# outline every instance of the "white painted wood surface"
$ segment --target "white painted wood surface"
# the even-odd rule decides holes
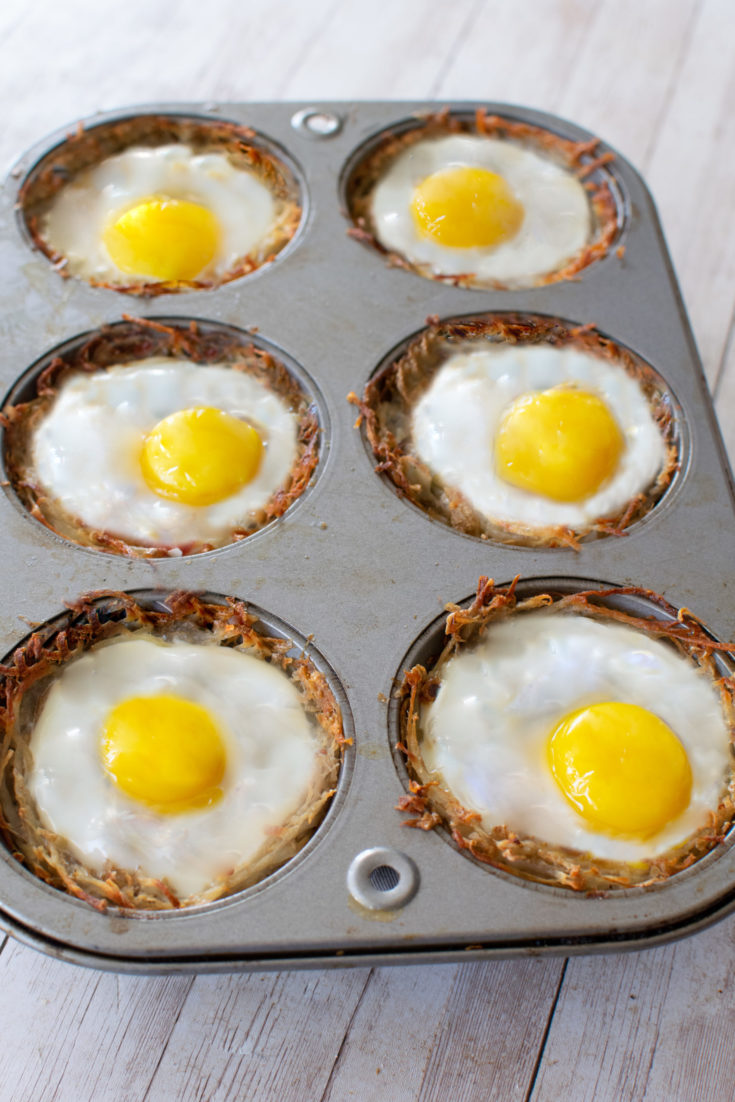
[[[0,1102],[273,1099],[283,1102],[364,1102],[585,1101],[635,1102],[723,1100],[735,1097],[733,919],[680,944],[627,955],[445,966],[222,977],[131,978],[76,969],[8,941],[0,949]],[[658,204],[727,442],[735,454],[735,67],[735,6],[731,0],[459,0],[446,4],[417,0],[74,0],[4,0],[0,12],[0,164],[6,164],[47,132],[96,110],[152,100],[425,98],[505,100],[558,112],[604,136],[645,173]]]

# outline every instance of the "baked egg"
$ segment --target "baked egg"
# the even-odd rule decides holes
[[[617,233],[618,219],[613,192],[600,166],[610,157],[594,158],[595,142],[572,143],[545,130],[478,111],[474,119],[443,112],[399,131],[381,136],[352,170],[347,186],[348,206],[357,227],[353,235],[375,244],[397,264],[430,278],[447,280],[467,286],[518,287],[533,286],[568,277],[605,253]]]
[[[307,657],[292,658],[290,642],[262,629],[239,601],[218,604],[179,592],[146,608],[125,594],[80,599],[69,626],[42,642],[36,635],[18,649],[6,675],[6,696],[2,716],[6,748],[2,812],[6,842],[39,877],[103,909],[108,903],[126,907],[161,909],[207,902],[257,882],[293,856],[310,837],[322,817],[336,785],[343,741],[340,711],[326,679]],[[32,673],[26,661],[34,653]]]
[[[503,590],[482,577],[470,608],[450,606],[445,646],[435,663],[410,669],[404,680],[401,737],[413,783],[411,796],[402,801],[404,809],[421,812],[415,825],[446,825],[457,843],[482,861],[525,877],[577,889],[620,888],[664,879],[708,853],[724,836],[735,813],[732,759],[733,687],[714,657],[723,649],[685,609],[678,613],[659,596],[634,588],[516,597],[515,584]],[[623,611],[622,603],[634,596],[647,610]]]
[[[112,326],[51,364],[31,400],[6,407],[6,466],[18,494],[38,519],[74,542],[134,555],[161,556],[202,551],[241,539],[283,513],[304,489],[316,465],[318,426],[315,408],[295,378],[264,348],[244,344],[235,335],[143,322]]]
[[[22,187],[20,205],[35,243],[53,260],[61,274],[129,292],[147,294],[216,286],[249,272],[275,257],[292,237],[300,220],[299,190],[291,171],[251,131],[229,124],[148,115],[78,131],[45,158]]]
[[[674,400],[657,374],[637,357],[587,327],[574,328],[550,319],[499,315],[495,317],[443,322],[435,321],[369,381],[361,401],[349,396],[360,408],[368,442],[378,462],[378,470],[406,497],[431,515],[468,534],[517,544],[577,546],[578,539],[623,530],[660,500],[681,460]]]

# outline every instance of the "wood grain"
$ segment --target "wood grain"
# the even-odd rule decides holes
[[[194,980],[185,977],[141,978],[96,972],[50,959],[11,941],[0,954],[0,1017],[3,1039],[0,1049],[0,1098],[5,1102],[25,1102],[41,1100],[93,1099],[97,1102],[137,1102],[144,1098],[162,1050],[168,1039]]]
[[[197,977],[151,1083],[147,1100],[184,1102],[223,1102],[243,1098],[277,1099],[283,1102],[321,1099],[348,1027],[370,975],[369,970],[292,972],[225,977]]]
[[[372,1102],[444,1102],[447,1098],[457,1102],[507,1102],[524,1098],[563,968],[562,961],[524,961],[375,970],[366,988],[333,1071],[323,1102],[340,1102],[351,1097]],[[524,1019],[524,1030],[516,1029],[519,1019]]]
[[[432,94],[438,99],[476,99],[522,104],[556,113],[566,80],[584,54],[584,44],[598,6],[583,0],[534,0],[524,7],[521,19],[516,4],[483,4],[472,27],[453,52]],[[542,27],[542,33],[529,34],[529,26]]]
[[[728,0],[706,0],[692,29],[692,35],[676,88],[672,92],[669,108],[654,141],[648,162],[643,166],[660,209],[673,258],[710,384],[715,383],[730,330],[735,292],[735,172],[731,152],[735,147],[735,65],[735,11]]]
[[[411,1102],[418,1097],[428,1062],[432,1057],[461,966],[443,965],[437,966],[399,967],[373,970],[332,1071],[322,1102],[339,1102],[351,1098],[368,1098],[373,1102]]]
[[[327,33],[312,41],[302,63],[283,88],[283,99],[357,99],[366,98],[395,99],[431,96],[432,81],[445,64],[459,36],[466,34],[479,6],[477,0],[456,0],[442,7],[440,34],[434,18],[429,17],[425,0],[404,0],[399,4],[381,0],[368,6],[361,0],[344,0],[335,12]]]
[[[735,1012],[735,969],[733,958],[735,923],[731,920],[676,945],[618,957],[581,958],[570,961],[544,1053],[544,1059],[531,1102],[556,1102],[560,1098],[593,1099],[597,1102],[707,1102],[734,1097],[735,1053],[728,1026]]]
[[[460,1102],[514,1102],[525,1098],[563,970],[562,961],[523,960],[497,963],[465,965],[459,973],[442,1029],[428,1063],[419,1098],[424,1102],[444,1102],[447,1098]]]
[[[673,5],[666,0],[607,0],[595,6],[595,19],[571,70],[567,75],[557,107],[559,113],[573,118],[601,136],[640,168],[665,110],[688,44],[691,24],[700,0],[689,0]]]

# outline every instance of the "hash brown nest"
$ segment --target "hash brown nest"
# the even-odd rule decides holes
[[[267,144],[250,128],[228,122],[152,114],[143,114],[113,122],[95,125],[87,129],[80,123],[64,142],[46,154],[25,179],[19,191],[17,204],[33,245],[49,259],[61,276],[79,278],[91,284],[138,296],[154,296],[174,292],[212,289],[245,275],[272,261],[294,236],[301,220],[301,203],[299,186],[291,170],[271,152]],[[44,217],[59,191],[85,170],[133,146],[155,147],[174,143],[190,145],[195,153],[211,152],[224,154],[234,167],[251,173],[268,188],[276,201],[276,215],[270,234],[255,253],[240,258],[237,264],[215,280],[157,281],[142,279],[136,283],[118,283],[79,276],[69,271],[67,258],[57,252],[44,235]]]
[[[578,614],[605,622],[618,622],[646,635],[668,641],[683,657],[705,671],[718,689],[731,740],[731,756],[735,751],[735,678],[721,674],[714,657],[719,651],[735,658],[735,645],[717,643],[686,608],[677,610],[658,594],[634,586],[576,592],[571,594],[539,593],[524,598],[517,595],[518,577],[506,588],[498,587],[486,577],[480,577],[474,600],[466,607],[449,604],[443,646],[434,661],[406,670],[399,692],[399,750],[407,763],[410,793],[400,799],[397,809],[411,814],[405,825],[426,830],[441,826],[447,830],[458,847],[481,862],[524,879],[573,890],[599,894],[628,888],[651,886],[694,864],[722,843],[735,818],[735,773],[732,768],[719,806],[709,813],[709,822],[684,842],[649,861],[630,864],[599,859],[572,849],[554,845],[514,830],[512,824],[498,824],[487,830],[479,813],[463,806],[448,788],[443,787],[441,776],[427,768],[421,752],[420,707],[436,698],[444,665],[459,651],[480,641],[493,624],[514,615],[525,615],[553,606],[553,614]],[[637,615],[614,605],[628,598],[642,600],[651,607],[651,615]]]
[[[336,788],[345,743],[340,708],[324,676],[305,655],[295,659],[287,653],[293,646],[288,640],[267,635],[243,603],[230,597],[223,605],[181,590],[161,598],[154,604],[141,604],[128,594],[102,590],[82,597],[71,607],[65,624],[36,631],[15,651],[10,662],[0,668],[0,730],[3,734],[0,761],[0,834],[13,856],[43,881],[103,911],[109,906],[146,910],[167,910],[212,902],[257,883],[288,861],[303,847],[320,824]],[[64,665],[97,644],[133,632],[235,648],[281,668],[296,687],[305,710],[315,721],[320,738],[319,767],[302,806],[285,820],[251,860],[195,895],[180,900],[166,882],[108,864],[98,876],[76,858],[66,840],[45,828],[26,782],[32,763],[32,728],[56,674]]]
[[[611,152],[598,153],[599,139],[573,142],[545,129],[488,113],[482,106],[471,115],[452,113],[448,107],[419,119],[407,129],[400,127],[385,132],[349,174],[345,190],[348,213],[355,225],[347,231],[354,238],[382,253],[391,265],[437,281],[470,288],[507,289],[543,285],[575,278],[582,269],[605,256],[618,235],[620,224],[617,203],[607,174],[600,171],[615,158]],[[371,213],[372,191],[393,160],[416,142],[456,134],[466,134],[508,140],[554,160],[583,182],[588,193],[592,220],[592,238],[583,249],[561,268],[532,281],[505,282],[479,279],[472,273],[449,275],[432,272],[430,265],[411,262],[401,254],[389,250],[377,239]]]
[[[361,399],[351,393],[347,398],[361,410],[357,425],[361,426],[377,461],[375,471],[389,479],[398,493],[433,518],[462,533],[485,540],[530,547],[567,547],[577,550],[581,541],[608,535],[621,536],[629,526],[649,512],[664,495],[682,461],[673,400],[657,373],[640,358],[596,331],[592,325],[572,327],[557,319],[509,313],[446,321],[428,317],[427,328],[410,341],[404,352],[370,379]],[[413,409],[450,355],[481,346],[481,341],[506,344],[546,344],[557,348],[570,347],[613,364],[638,381],[666,445],[666,460],[653,485],[627,503],[617,515],[599,518],[584,532],[561,526],[537,526],[498,520],[477,511],[458,489],[445,484],[413,450],[411,423]]]
[[[186,325],[164,324],[146,319],[131,319],[105,327],[50,361],[36,379],[32,398],[6,405],[0,414],[0,423],[4,430],[4,461],[7,478],[21,502],[34,517],[58,535],[77,544],[125,556],[149,558],[196,554],[240,541],[282,515],[308,486],[319,459],[319,424],[316,408],[293,376],[280,361],[263,348],[242,342],[244,335],[190,323]],[[34,430],[50,410],[60,389],[71,377],[158,356],[189,359],[205,368],[209,364],[228,364],[232,370],[249,374],[281,398],[297,419],[297,455],[288,484],[278,490],[263,508],[216,542],[191,541],[180,545],[145,545],[115,532],[91,528],[67,511],[38,483],[33,464],[32,451]]]

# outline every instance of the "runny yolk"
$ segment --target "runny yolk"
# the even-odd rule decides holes
[[[254,478],[260,465],[263,448],[261,437],[251,425],[223,411],[209,407],[196,407],[175,412],[158,423],[145,438],[140,458],[142,474],[149,487],[160,496],[196,506],[211,505],[231,496]]]
[[[122,272],[168,282],[192,280],[213,260],[217,252],[220,236],[219,226],[214,216],[207,208],[189,201],[160,197],[153,197],[142,200],[109,223],[103,233],[104,244],[113,262]]]
[[[495,442],[496,466],[501,477],[513,485],[559,502],[578,502],[594,493],[614,472],[624,448],[624,438],[616,421],[606,404],[596,395],[576,389],[561,387],[522,395],[508,407],[501,420]]]
[[[655,714],[640,706],[618,702],[605,702],[577,710],[564,718],[551,734],[548,744],[549,763],[553,775],[563,794],[584,819],[607,834],[645,840],[658,832],[686,808],[691,795],[692,775],[686,751],[674,732]]]
[[[175,814],[207,807],[217,802],[222,796],[221,783],[224,777],[226,762],[225,744],[216,723],[205,708],[193,702],[168,694],[128,698],[113,708],[107,717],[103,733],[101,754],[105,768],[120,789],[131,798],[163,814]]]
[[[518,232],[524,217],[523,207],[513,195],[504,179],[486,168],[467,166],[457,166],[438,171],[423,180],[414,191],[411,208],[417,230],[423,236],[430,237],[445,246],[460,248],[492,247],[510,239]]]

